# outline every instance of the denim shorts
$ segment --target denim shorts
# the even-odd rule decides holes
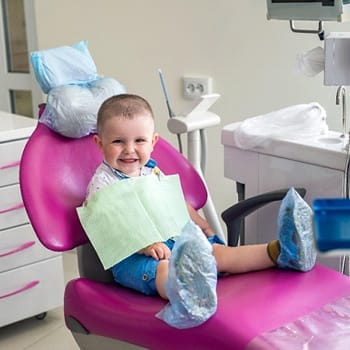
[[[142,254],[135,253],[115,265],[110,269],[116,282],[126,287],[137,290],[147,295],[156,295],[158,294],[155,283],[156,273],[159,261],[149,256],[146,256]],[[211,244],[215,243],[224,244],[216,235],[207,239]],[[175,242],[172,238],[164,242],[171,251],[175,243]]]
[[[155,283],[156,272],[159,261],[151,257],[141,254],[135,253],[113,266],[111,270],[115,281],[123,286],[137,290],[147,295],[154,295],[158,294]],[[168,246],[171,251],[176,241],[170,239],[163,243]]]

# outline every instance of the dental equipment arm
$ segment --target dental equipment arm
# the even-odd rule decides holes
[[[200,99],[198,104],[194,107],[192,111],[185,116],[175,116],[169,119],[167,125],[170,132],[179,135],[186,133],[187,135],[187,158],[202,178],[205,184],[204,175],[207,153],[207,147],[206,128],[220,124],[220,117],[214,113],[209,111],[208,110],[220,96],[219,94],[211,94],[209,95],[203,95]],[[218,217],[211,197],[209,191],[208,192],[207,202],[203,208],[204,216],[212,228],[219,237],[225,241],[223,230]]]
[[[158,72],[160,80],[163,93],[165,98],[166,104],[168,110],[169,118],[171,118],[175,117],[175,113],[173,111],[171,107],[169,98],[167,90],[165,83],[163,74],[161,69],[158,69]],[[177,134],[177,136],[179,151],[182,155],[183,151],[181,136],[180,134]]]

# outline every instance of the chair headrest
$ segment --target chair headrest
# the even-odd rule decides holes
[[[22,155],[20,169],[20,184],[23,201],[32,225],[40,240],[47,248],[57,251],[65,251],[73,248],[88,241],[77,217],[75,208],[81,205],[84,199],[87,185],[97,166],[102,161],[102,156],[95,145],[91,135],[80,139],[69,139],[54,132],[40,122],[28,141]]]

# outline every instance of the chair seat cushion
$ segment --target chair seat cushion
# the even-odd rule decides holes
[[[72,317],[92,334],[113,338],[151,349],[219,349],[242,349],[255,337],[263,332],[269,331],[288,323],[344,296],[350,294],[350,282],[349,277],[317,264],[312,271],[304,273],[274,269],[224,277],[220,278],[217,289],[218,295],[218,309],[214,316],[201,326],[189,329],[181,330],[170,327],[154,315],[163,308],[166,302],[158,297],[150,297],[121,287],[115,284],[102,283],[83,278],[74,279],[68,283],[65,293],[65,319]]]

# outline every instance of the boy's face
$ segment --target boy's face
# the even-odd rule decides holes
[[[105,161],[112,167],[124,173],[129,176],[139,176],[141,167],[144,166],[149,159],[154,146],[158,139],[158,135],[154,133],[154,120],[150,114],[147,112],[135,116],[131,119],[118,116],[109,118],[104,125],[102,135],[95,135],[95,141],[104,156]]]

